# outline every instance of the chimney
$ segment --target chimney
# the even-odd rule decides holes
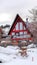
[[[28,29],[29,21],[28,23],[28,18],[26,18],[26,25]]]

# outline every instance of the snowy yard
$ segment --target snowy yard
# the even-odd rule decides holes
[[[2,63],[0,63],[0,65],[37,65],[37,48],[35,48],[27,49],[27,53],[28,57],[26,57],[24,56],[23,58],[19,52],[20,48],[16,46],[8,46],[5,48],[0,46],[0,61],[2,61]]]

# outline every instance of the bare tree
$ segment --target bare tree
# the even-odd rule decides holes
[[[36,43],[37,43],[37,6],[35,9],[34,7],[31,11],[30,9],[29,12],[31,15],[29,16],[32,21],[29,25],[29,27],[28,27],[30,31],[33,35],[33,42]]]
[[[29,12],[31,15],[32,16],[28,16],[33,20],[31,21],[36,22],[37,20],[37,6],[35,9],[34,7],[31,11],[30,9]]]

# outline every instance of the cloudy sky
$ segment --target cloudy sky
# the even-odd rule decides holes
[[[30,14],[29,13],[28,10],[34,8],[36,5],[37,7],[37,0],[0,0],[0,25],[9,23],[10,25],[12,23],[17,13],[18,13],[24,20],[26,16]]]

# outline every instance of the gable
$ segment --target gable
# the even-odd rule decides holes
[[[25,23],[19,15],[17,13],[15,20],[14,21],[8,34],[9,35],[11,31],[15,28],[16,24],[20,22],[23,22],[23,24],[26,28],[26,24]]]

